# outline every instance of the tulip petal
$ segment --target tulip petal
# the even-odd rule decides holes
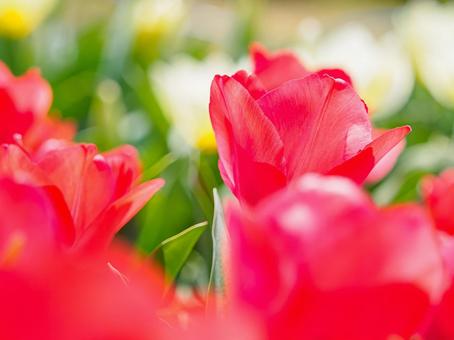
[[[353,83],[351,78],[344,70],[340,69],[322,69],[316,72],[317,73],[321,75],[325,74],[330,76],[335,79],[341,79],[353,87]]]
[[[405,139],[403,139],[395,146],[379,161],[377,163],[374,167],[371,172],[368,176],[366,180],[367,183],[374,183],[379,181],[385,177],[393,168],[405,147],[406,143]],[[387,132],[383,130],[375,129],[373,130],[374,139]]]
[[[408,126],[404,126],[389,130],[381,135],[376,139],[374,140],[355,156],[349,159],[340,165],[330,170],[328,174],[332,175],[348,177],[358,184],[362,184],[370,173],[381,159],[385,156],[404,139],[407,134],[411,132],[411,128]]]
[[[258,78],[253,74],[249,75],[246,71],[242,70],[244,71],[239,71],[232,76],[232,78],[236,80],[243,85],[254,99],[258,99],[259,98],[266,93],[265,89]]]
[[[250,47],[250,56],[254,65],[254,73],[265,87],[268,90],[274,89],[289,80],[302,78],[310,73],[308,70],[306,70],[299,60],[297,56],[290,52],[284,51],[280,51],[274,54],[267,51],[262,45],[255,43]]]
[[[435,225],[439,229],[451,235],[454,235],[454,215],[452,210],[454,206],[454,169],[448,169],[444,171],[437,177],[430,175],[425,177],[422,182],[422,192],[426,205],[430,212]]]
[[[21,111],[31,111],[37,119],[38,118],[44,117],[48,114],[52,101],[53,97],[51,88],[47,81],[42,78],[38,69],[31,69],[25,74],[15,79],[14,86],[10,86],[10,90],[18,109]]]
[[[76,124],[71,121],[63,121],[53,118],[46,117],[32,125],[28,131],[23,137],[23,142],[27,149],[37,152],[42,151],[41,147],[46,148],[48,143],[53,143],[57,140],[72,140],[76,134]]]
[[[161,179],[155,179],[141,184],[135,187],[128,193],[114,202],[89,226],[81,237],[78,248],[88,251],[94,251],[101,250],[108,246],[117,232],[138,213],[157,191],[161,189],[165,182]]]
[[[283,146],[278,134],[269,120],[263,113],[247,90],[236,80],[227,76],[216,76],[212,83],[210,105],[210,115],[213,127],[216,134],[216,140],[222,165],[221,172],[226,183],[232,185],[230,188],[233,193],[242,200],[252,204],[264,196],[273,192],[285,184],[286,179],[281,169],[282,165]]]
[[[139,159],[138,151],[131,145],[124,145],[102,154],[104,158],[109,165],[111,167],[116,184],[114,199],[116,199],[127,193],[138,179],[141,173],[142,169]]]
[[[61,225],[62,220],[59,218],[58,214],[45,192],[39,188],[31,186],[27,184],[20,184],[7,177],[1,177],[0,183],[0,266],[15,265],[21,263],[28,264],[27,262],[37,256],[41,256],[44,254],[50,254],[58,248],[57,243],[61,231],[65,230],[65,226]]]
[[[23,134],[32,126],[34,119],[33,112],[29,110],[23,111],[18,111],[16,104],[6,88],[0,88],[0,121],[2,122],[0,125],[0,143],[13,143],[15,134]]]
[[[98,155],[96,146],[89,144],[79,144],[55,149],[45,153],[37,162],[39,167],[47,176],[52,184],[58,187],[62,193],[74,219],[77,234],[80,235],[87,226],[104,210],[106,206],[112,202],[115,188],[115,180],[112,170],[103,157]]]
[[[0,88],[6,89],[14,102],[18,111],[24,112],[27,111],[31,112],[35,118],[44,117],[49,111],[53,98],[51,88],[47,81],[42,78],[38,69],[32,69],[20,77],[15,77],[9,70],[5,64],[0,61]]]
[[[326,173],[335,166],[344,162],[363,148],[371,141],[371,127],[368,115],[363,103],[352,88],[345,81],[333,78],[327,75],[312,74],[301,79],[290,81],[261,97],[258,102],[263,111],[277,129],[285,146],[284,156],[287,162],[288,177],[293,178],[307,172]]]

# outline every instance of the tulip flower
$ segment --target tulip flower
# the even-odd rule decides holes
[[[0,35],[1,35],[13,38],[22,38],[28,35],[35,30],[48,15],[57,3],[57,0],[2,0],[0,3]]]
[[[172,340],[181,337],[188,339],[228,339],[263,340],[262,329],[241,311],[231,311],[220,319],[211,311],[186,311],[173,293],[161,272],[151,263],[138,256],[126,246],[114,243],[107,252],[98,254],[81,254],[74,256],[60,251],[60,237],[65,233],[67,224],[60,216],[61,212],[46,192],[46,188],[17,182],[14,178],[4,177],[0,179],[0,269],[0,297],[2,304],[0,311],[0,334],[7,339],[147,339]],[[165,289],[169,298],[163,299]]]
[[[240,201],[254,205],[264,197],[276,191],[307,172],[345,176],[359,183],[363,183],[382,158],[390,152],[410,131],[410,127],[406,126],[386,131],[375,139],[366,107],[351,86],[349,76],[340,70],[330,69],[311,73],[305,70],[294,55],[286,53],[268,55],[254,48],[252,54],[255,61],[255,72],[249,76],[243,70],[232,76],[216,76],[212,82],[210,102],[210,115],[216,138],[220,158],[219,165],[223,180],[233,193]]]
[[[425,177],[422,182],[422,192],[427,206],[430,211],[432,217],[437,228],[451,235],[454,235],[454,215],[452,210],[454,206],[454,168],[446,170],[437,177],[430,175]]]
[[[72,218],[71,223],[74,230],[74,239],[70,246],[73,251],[82,250],[97,250],[105,248],[116,234],[151,198],[164,184],[163,180],[157,179],[139,183],[141,170],[136,149],[131,146],[126,145],[102,154],[98,153],[96,146],[91,144],[72,144],[56,146],[31,157],[16,145],[4,145],[0,155],[0,172],[9,175],[36,186],[51,189],[51,197],[61,197],[57,207],[62,214],[70,213]]]
[[[441,302],[435,309],[431,320],[427,329],[426,339],[449,339],[454,337],[454,328],[451,321],[454,309],[454,215],[452,210],[454,205],[454,169],[447,169],[438,176],[429,175],[423,178],[421,188],[425,203],[435,226],[439,231],[439,237],[446,266],[448,268],[450,281],[449,287],[445,293]]]
[[[382,208],[376,207],[367,195],[348,179],[334,176],[325,177],[315,174],[307,174],[285,190],[279,192],[252,208],[229,204],[227,211],[227,224],[230,235],[230,293],[233,301],[260,318],[267,329],[268,339],[389,339],[393,336],[399,336],[406,339],[419,332],[433,304],[438,302],[445,287],[445,270],[438,243],[430,219],[422,208],[414,204]]]
[[[21,138],[23,143],[29,150],[34,151],[38,149],[47,141],[51,139],[62,139],[71,140],[75,134],[75,128],[73,124],[69,122],[62,122],[56,119],[47,117],[52,101],[52,91],[49,85],[40,75],[39,70],[33,69],[19,77],[15,77],[4,64],[0,62],[0,143],[14,143],[16,138]]]
[[[29,255],[26,265],[18,266],[8,266],[0,265],[0,297],[3,303],[0,312],[0,332],[2,338],[23,340],[30,339],[149,339],[171,340],[167,333],[170,327],[160,315],[163,304],[162,294],[164,285],[163,277],[154,268],[140,264],[138,260],[133,260],[130,252],[115,250],[116,254],[108,257],[112,260],[108,264],[100,258],[84,257],[73,257],[61,255],[50,256],[42,252],[36,252],[36,248]],[[23,201],[15,202],[7,206],[10,210],[9,216],[15,213],[17,218],[21,219],[20,214],[31,216]],[[46,225],[41,212],[41,219],[34,221],[33,225],[37,230],[45,230]],[[44,249],[46,241],[38,249]],[[10,194],[15,195],[14,189]]]

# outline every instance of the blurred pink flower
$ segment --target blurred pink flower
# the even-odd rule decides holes
[[[231,205],[227,209],[227,222],[231,237],[231,292],[233,300],[262,319],[268,331],[268,339],[384,339],[395,334],[407,339],[418,332],[433,303],[437,303],[445,287],[445,274],[438,243],[430,219],[422,208],[413,204],[378,209],[366,195],[353,182],[344,178],[309,174],[304,176],[287,189],[268,198],[252,209]]]

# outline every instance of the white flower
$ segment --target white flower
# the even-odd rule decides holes
[[[396,18],[396,25],[402,39],[411,56],[416,68],[418,76],[425,85],[436,100],[448,107],[454,108],[454,4],[441,4],[434,1],[421,1],[412,3],[403,9]]]
[[[346,71],[352,78],[353,84],[374,115],[382,116],[398,112],[407,102],[411,94],[414,83],[414,76],[410,61],[398,39],[393,33],[389,32],[378,39],[364,26],[356,23],[351,23],[338,27],[324,35],[309,47],[305,47],[302,52],[303,61],[307,61],[312,68],[340,68]]]

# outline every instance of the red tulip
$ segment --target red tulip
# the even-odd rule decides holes
[[[381,209],[376,207],[364,193],[348,179],[308,174],[284,191],[275,194],[253,208],[241,208],[231,205],[227,211],[227,222],[231,237],[230,265],[231,273],[230,281],[232,298],[247,310],[251,310],[262,319],[268,330],[268,339],[386,339],[393,334],[407,338],[418,332],[432,304],[437,302],[444,289],[444,268],[435,234],[429,219],[424,210],[414,204]]]
[[[2,304],[0,311],[0,335],[5,339],[172,339],[167,335],[169,326],[159,314],[163,303],[164,279],[161,274],[148,263],[134,255],[129,249],[115,245],[108,254],[73,256],[60,251],[62,235],[66,233],[66,221],[61,219],[61,213],[47,193],[45,188],[20,183],[10,178],[0,178],[0,297]]]
[[[431,340],[446,339],[454,338],[454,325],[452,322],[452,317],[454,313],[454,215],[452,211],[454,204],[454,169],[448,169],[443,172],[437,177],[430,175],[425,177],[422,182],[422,191],[426,205],[431,215],[435,226],[440,231],[439,236],[441,240],[444,261],[449,272],[450,282],[441,302],[434,309],[432,317],[428,324],[425,339]]]
[[[172,340],[168,334],[170,327],[161,316],[163,284],[163,279],[155,269],[139,264],[138,260],[126,259],[132,256],[128,253],[117,252],[116,256],[110,254],[111,262],[107,263],[101,259],[80,257],[56,256],[46,256],[42,253],[34,253],[26,267],[8,267],[0,266],[0,297],[2,304],[0,311],[0,333],[2,338],[23,340],[34,339],[132,339],[149,339]],[[117,268],[118,257],[122,266]]]
[[[124,146],[100,155],[95,145],[89,144],[74,144],[61,146],[41,152],[36,157],[30,158],[22,149],[15,145],[4,145],[3,150],[0,154],[0,171],[27,183],[46,188],[51,196],[61,197],[61,200],[53,200],[58,203],[57,209],[64,215],[68,210],[72,218],[70,222],[74,232],[74,240],[68,243],[73,251],[84,250],[98,250],[106,247],[115,235],[150,199],[165,183],[160,178],[139,184],[141,170],[136,150],[131,146]]]
[[[332,70],[306,74],[302,72],[302,77],[294,79],[297,67],[292,67],[290,71],[281,65],[292,64],[287,60],[291,56],[285,55],[286,62],[276,62],[276,57],[268,63],[275,63],[279,66],[265,68],[265,61],[261,61],[260,67],[255,66],[258,74],[249,76],[243,70],[232,76],[216,76],[211,86],[210,115],[216,137],[220,159],[219,166],[223,180],[239,200],[252,205],[307,172],[347,176],[359,184],[363,182],[381,159],[391,151],[410,131],[410,127],[406,126],[387,131],[374,139],[371,125],[365,105],[348,82],[343,79],[331,77],[341,72]],[[263,82],[274,85],[263,86]],[[270,76],[275,72],[279,73],[274,77]]]
[[[51,105],[52,99],[52,92],[50,86],[40,75],[38,70],[34,69],[19,77],[15,77],[4,64],[0,62],[0,143],[10,143],[14,142],[17,136],[21,136],[28,149],[32,150],[36,150],[45,142],[50,139],[72,139],[75,134],[75,129],[74,124],[49,118],[47,115]]]
[[[49,198],[44,187],[21,184],[10,178],[0,178],[0,270],[0,297],[2,304],[0,311],[0,335],[6,339],[127,339],[173,340],[177,338],[208,340],[215,339],[226,339],[263,340],[262,331],[243,311],[223,311],[221,318],[211,311],[183,309],[162,274],[149,262],[133,253],[131,249],[116,243],[104,254],[84,254],[75,257],[60,251],[59,235],[65,232],[65,221],[60,219],[60,212]],[[163,299],[165,290],[169,298]]]
[[[422,190],[426,204],[430,211],[435,224],[438,229],[446,232],[454,236],[454,215],[453,211],[454,203],[454,169],[448,169],[442,173],[439,177],[428,176],[423,179],[422,186]]]
[[[254,66],[254,73],[259,81],[267,90],[271,90],[287,81],[304,77],[312,73],[305,68],[297,56],[289,51],[280,51],[273,53],[266,50],[262,45],[256,43],[252,45],[250,53],[252,62]],[[367,182],[372,183],[379,181],[389,173],[395,165],[400,154],[405,147],[405,140],[404,139],[389,151],[387,155],[380,160],[366,179]],[[354,87],[350,76],[344,71],[340,69],[322,69],[315,72],[315,73],[328,75],[334,78],[343,80]],[[377,138],[386,132],[386,130],[373,128],[372,135],[373,139]]]

